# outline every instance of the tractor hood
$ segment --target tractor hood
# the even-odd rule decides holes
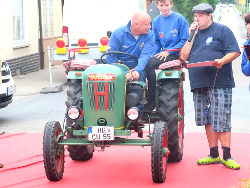
[[[83,97],[84,123],[84,127],[94,126],[98,126],[100,122],[104,122],[105,125],[109,126],[113,126],[117,129],[123,128],[125,105],[125,96],[126,80],[124,71],[120,67],[113,65],[101,64],[99,65],[91,66],[84,71],[83,76],[83,86],[82,84],[83,92]]]

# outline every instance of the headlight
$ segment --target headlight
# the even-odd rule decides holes
[[[75,106],[73,106],[69,108],[67,112],[68,117],[73,120],[78,119],[81,113],[79,108]]]
[[[132,108],[130,108],[127,113],[128,118],[132,120],[136,120],[137,119],[139,115],[139,111],[138,108],[134,107]]]

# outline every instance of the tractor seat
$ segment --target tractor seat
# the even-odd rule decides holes
[[[168,69],[172,69],[180,67],[182,64],[183,63],[179,60],[171,60],[173,61],[169,61],[164,63],[159,66],[159,69],[163,70]]]
[[[70,61],[72,62],[68,61],[64,62],[63,65],[67,70],[68,67],[70,62],[70,66],[69,70],[84,70],[89,67],[93,65],[96,65],[97,64],[95,60],[91,59],[76,59],[74,60]]]

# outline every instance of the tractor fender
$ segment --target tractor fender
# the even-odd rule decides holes
[[[82,79],[83,73],[85,71],[69,71],[67,75],[67,80],[78,79]]]
[[[164,71],[160,71],[158,75],[157,80],[170,79],[182,79],[184,82],[184,72],[181,70],[162,70]]]

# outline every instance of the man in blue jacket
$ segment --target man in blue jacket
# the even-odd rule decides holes
[[[145,106],[144,111],[152,111],[155,107],[155,98],[156,78],[155,69],[159,68],[159,65],[167,61],[175,60],[179,58],[179,51],[167,51],[170,50],[177,49],[181,49],[185,43],[188,37],[188,30],[189,26],[187,21],[184,16],[172,10],[173,4],[173,0],[156,0],[156,7],[160,10],[161,14],[154,19],[152,24],[152,28],[155,35],[155,39],[154,56],[150,60],[145,70],[147,75],[148,83],[148,97],[147,95],[148,102]]]
[[[243,51],[242,58],[241,69],[242,67],[242,73],[247,76],[250,76],[250,63],[249,59],[250,55],[250,44],[249,37],[248,37],[248,38],[246,42],[244,44],[245,50]],[[250,14],[249,14],[245,17],[245,21],[247,25],[247,30],[248,36],[249,36],[250,33]]]
[[[151,26],[150,24],[151,20],[150,16],[145,12],[136,12],[133,16],[131,20],[127,25],[119,28],[114,31],[111,36],[109,41],[108,48],[107,52],[112,51],[116,51],[125,52],[130,54],[138,58],[138,65],[135,59],[127,55],[115,54],[107,55],[106,60],[107,58],[108,63],[117,63],[117,60],[121,60],[124,64],[130,68],[134,67],[131,72],[126,74],[127,79],[133,78],[135,80],[145,81],[144,69],[153,53],[154,47],[154,33],[150,30]]]

